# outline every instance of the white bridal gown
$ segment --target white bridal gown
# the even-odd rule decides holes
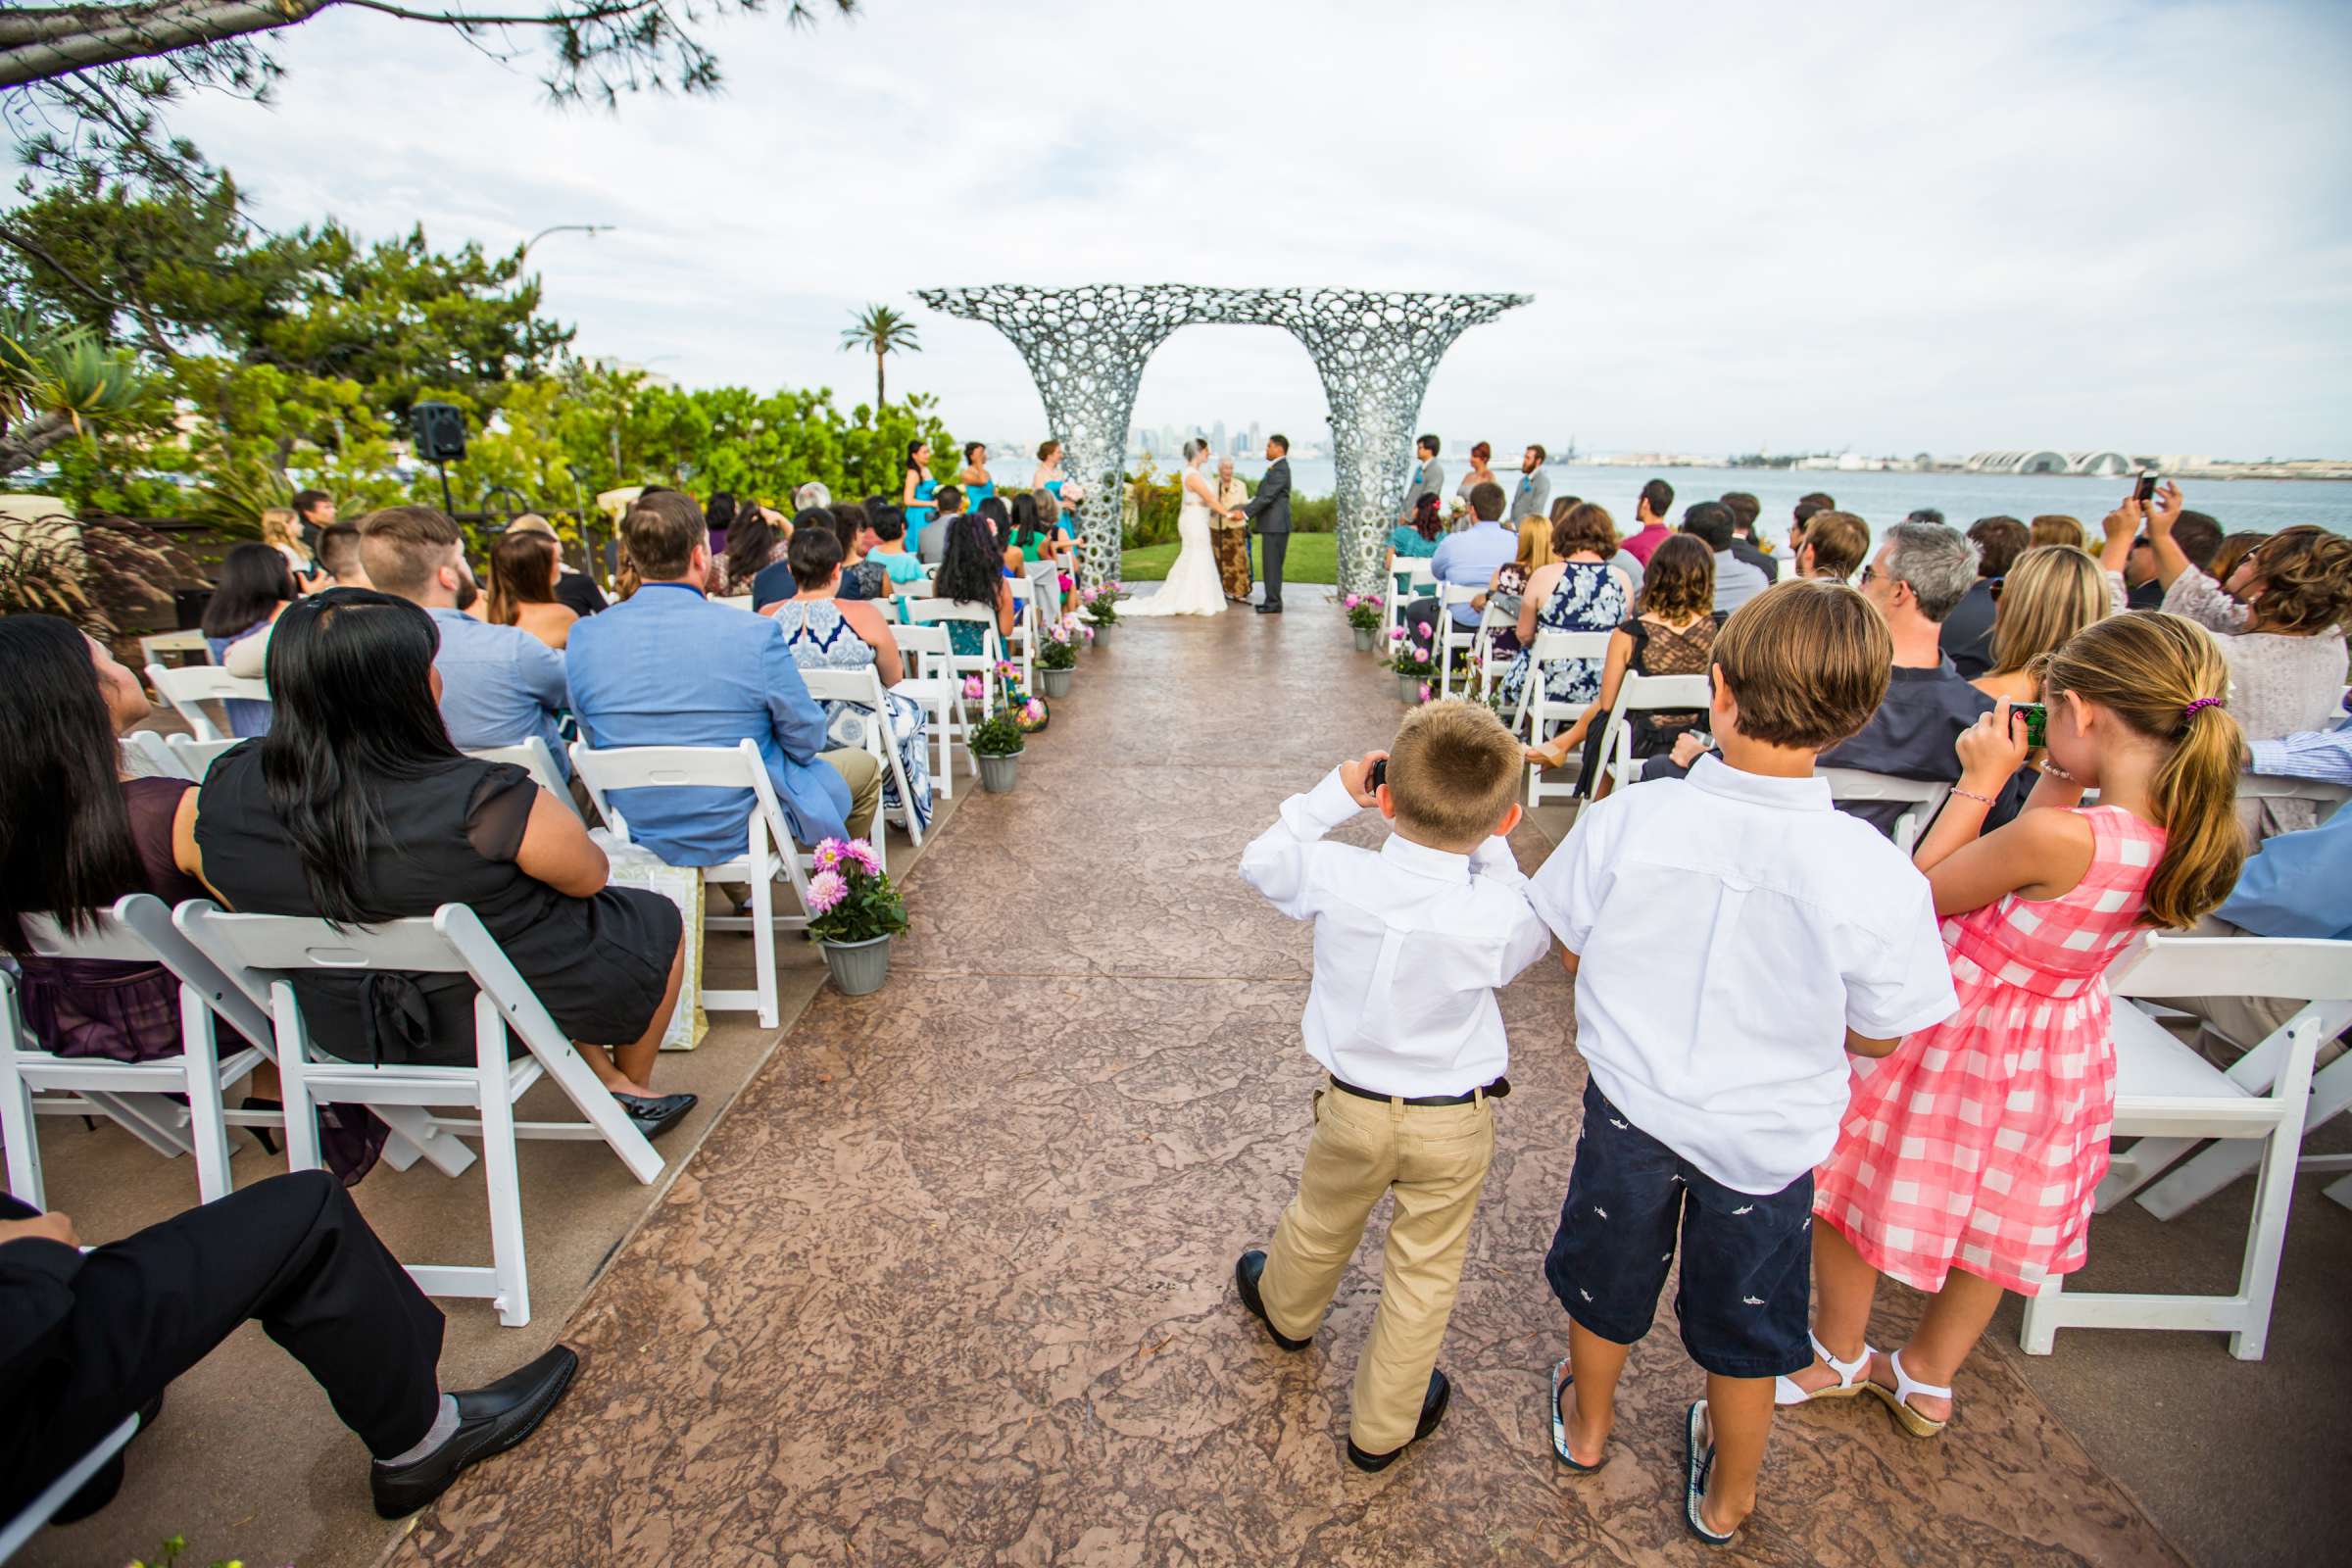
[[[1188,485],[1183,488],[1179,524],[1180,551],[1158,592],[1127,602],[1119,611],[1119,618],[1188,615],[1212,615],[1222,613],[1227,608],[1211,537],[1209,505]],[[1186,471],[1200,478],[1197,468]]]

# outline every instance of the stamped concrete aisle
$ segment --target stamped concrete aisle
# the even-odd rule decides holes
[[[1440,1435],[1377,1478],[1344,1463],[1348,1386],[1377,1294],[1378,1245],[1363,1250],[1312,1350],[1285,1356],[1237,1306],[1229,1279],[1236,1252],[1268,1235],[1297,1174],[1316,1077],[1297,1040],[1309,964],[1308,932],[1269,911],[1235,874],[1242,846],[1338,758],[1386,742],[1399,715],[1394,682],[1352,652],[1336,616],[1304,602],[1290,616],[1127,625],[1093,655],[1024,760],[1017,792],[960,808],[906,887],[914,926],[878,996],[817,999],[587,1300],[569,1331],[587,1362],[565,1405],[527,1446],[466,1477],[393,1553],[401,1564],[1259,1563],[1701,1562],[1680,1520],[1682,1406],[1698,1389],[1665,1308],[1629,1373],[1613,1463],[1575,1479],[1551,1460],[1544,1404],[1565,1324],[1539,1272],[1570,1165],[1582,1080],[1565,977],[1548,961],[1505,994],[1515,1081],[1443,1362],[1458,1392]],[[1965,1436],[1915,1444],[1868,1400],[1783,1420],[1740,1559],[1790,1564],[2174,1563],[2171,1546],[1997,1355],[1981,1356],[1960,1384]],[[1549,843],[1523,828],[1521,860],[1538,864]]]

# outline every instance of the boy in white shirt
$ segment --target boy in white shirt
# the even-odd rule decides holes
[[[1870,824],[1836,810],[1815,756],[1862,728],[1885,694],[1893,653],[1886,623],[1856,591],[1811,579],[1771,587],[1732,614],[1713,644],[1712,726],[1721,757],[1700,757],[1687,779],[1645,782],[1591,806],[1530,885],[1531,902],[1560,941],[1577,986],[1577,1043],[1591,1069],[1576,1162],[1544,1273],[1570,1317],[1570,1353],[1553,1372],[1553,1451],[1568,1468],[1589,1472],[1604,1462],[1617,1384],[1631,1347],[1647,1333],[1679,1236],[1683,1259],[1676,1308],[1686,1348],[1707,1373],[1707,1396],[1687,1411],[1685,1525],[1703,1542],[1727,1545],[1751,1509],[1774,1408],[1774,1378],[1812,1364],[1808,1318],[1812,1169],[1833,1148],[1851,1080],[1847,1054],[1877,1057],[1957,1007],[1927,879]]]
[[[1419,708],[1403,721],[1391,751],[1342,764],[1309,793],[1289,798],[1278,821],[1244,852],[1241,874],[1289,916],[1315,920],[1313,979],[1301,1027],[1307,1051],[1331,1075],[1315,1096],[1314,1125],[1298,1189],[1266,1251],[1245,1250],[1235,1268],[1241,1299],[1284,1350],[1306,1348],[1381,1196],[1395,1193],[1380,1306],[1354,1380],[1348,1458],[1362,1471],[1382,1470],[1443,1420],[1451,1387],[1435,1363],[1458,1287],[1470,1227],[1494,1149],[1493,1100],[1506,1094],[1507,1041],[1493,992],[1544,956],[1551,945],[1504,838],[1519,820],[1520,745],[1485,706],[1450,700]],[[1377,807],[1396,829],[1379,852],[1325,842],[1324,835],[1365,807]]]

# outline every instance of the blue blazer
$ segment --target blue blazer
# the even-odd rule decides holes
[[[655,745],[731,746],[747,738],[757,742],[792,830],[803,844],[845,835],[852,795],[840,774],[817,758],[827,748],[824,713],[810,697],[777,621],[708,602],[701,592],[680,584],[653,583],[598,615],[577,621],[565,655],[572,710],[590,746],[601,749]],[[632,838],[673,865],[713,865],[743,854],[755,797],[749,789],[646,788],[615,792],[614,803],[628,820]]]

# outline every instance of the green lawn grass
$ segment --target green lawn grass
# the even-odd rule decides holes
[[[1285,583],[1336,584],[1336,534],[1294,532],[1284,563]],[[1128,581],[1163,581],[1178,553],[1179,545],[1170,543],[1123,552],[1121,576]],[[1255,536],[1252,536],[1252,567],[1254,575],[1259,561]]]

